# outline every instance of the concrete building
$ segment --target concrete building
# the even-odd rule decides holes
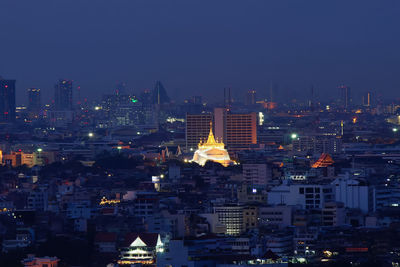
[[[55,110],[60,111],[64,110],[71,111],[73,108],[73,81],[69,80],[59,79],[61,80],[58,80],[54,87],[55,91]]]
[[[334,190],[332,185],[294,184],[287,185],[282,185],[274,187],[269,191],[268,196],[268,204],[275,205],[293,205],[291,206],[300,205],[304,209],[312,209],[316,208],[321,209],[324,205],[324,203],[334,200]]]
[[[242,165],[243,171],[243,178],[244,182],[250,185],[256,185],[265,187],[272,178],[272,174],[270,169],[268,168],[267,164],[244,164]]]
[[[27,89],[28,101],[28,107],[29,117],[33,119],[39,117],[41,109],[41,90],[38,88],[29,88]]]
[[[220,223],[226,226],[226,234],[229,235],[240,235],[245,230],[244,226],[243,215],[244,207],[239,205],[224,205],[222,206],[214,207],[214,213],[218,214],[218,219]]]
[[[345,224],[346,215],[345,211],[344,204],[340,202],[329,202],[325,203],[323,208],[322,211],[322,225],[325,226],[332,226],[332,227],[336,226],[340,226],[344,224]]]
[[[258,221],[259,225],[264,225],[269,226],[273,225],[279,227],[287,227],[292,225],[292,215],[294,208],[295,207],[289,206],[278,205],[276,206],[265,206],[259,207],[258,214]]]
[[[303,152],[310,152],[316,154],[323,153],[336,154],[341,152],[342,148],[342,139],[336,136],[332,135],[300,135],[292,141],[294,151]]]
[[[350,178],[347,173],[346,176],[335,179],[332,183],[334,187],[335,193],[335,200],[338,202],[342,202],[346,208],[359,209],[363,212],[366,213],[373,210],[373,189],[369,187],[366,183],[360,180]]]
[[[14,80],[7,80],[3,79],[0,75],[0,122],[1,122],[5,123],[14,122],[16,117],[16,98],[15,94],[16,86],[15,88],[16,81]]]
[[[215,128],[215,135],[218,139],[223,140],[226,144],[229,151],[234,151],[248,148],[252,145],[257,144],[257,118],[256,113],[240,114],[231,113],[228,109],[224,108],[215,108],[214,112]]]

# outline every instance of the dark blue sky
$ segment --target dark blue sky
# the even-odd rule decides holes
[[[59,78],[72,79],[81,86],[82,95],[95,98],[101,93],[111,92],[117,81],[124,81],[136,92],[146,88],[152,88],[157,79],[162,81],[172,97],[199,94],[221,98],[223,87],[231,87],[239,97],[248,89],[253,87],[264,96],[271,83],[278,85],[276,95],[304,95],[313,83],[320,96],[334,96],[335,87],[341,83],[349,84],[357,93],[369,90],[382,92],[389,97],[400,97],[400,0],[333,1],[311,0],[205,0],[201,1],[179,0],[0,0],[0,73],[3,77],[17,79],[18,102],[25,103],[25,91],[29,86],[42,88],[45,100],[53,96],[53,84]]]

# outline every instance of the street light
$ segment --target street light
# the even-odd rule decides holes
[[[397,128],[393,128],[392,130],[393,132],[397,132],[399,130]]]
[[[90,132],[89,131],[88,135],[90,138],[94,136],[94,133]]]
[[[299,136],[295,133],[292,133],[291,136],[292,139],[295,139]]]
[[[37,150],[38,152],[42,152],[42,148],[38,148]]]

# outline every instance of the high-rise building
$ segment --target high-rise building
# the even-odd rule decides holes
[[[41,94],[40,89],[36,88],[29,88],[27,89],[28,101],[28,109],[29,113],[36,117],[39,115],[41,108]]]
[[[213,115],[210,113],[206,113],[204,114],[186,114],[186,149],[190,149],[194,150],[198,148],[197,147],[200,141],[205,139],[208,137],[210,130],[210,121],[213,121]]]
[[[339,91],[339,103],[341,107],[346,109],[350,107],[352,105],[352,101],[351,88],[347,86],[343,85],[342,85],[338,87]]]
[[[115,94],[111,95],[103,95],[102,106],[102,110],[104,113],[104,119],[108,121],[107,125],[112,126],[136,126],[148,124],[152,121],[149,117],[146,117],[146,108],[136,97],[132,95],[122,94]]]
[[[73,108],[73,82],[70,80],[65,80],[61,79],[56,83],[55,88],[55,109],[59,111],[66,110],[72,110]]]
[[[203,104],[202,97],[203,96],[193,96],[192,99],[192,103],[196,105],[201,105]]]
[[[249,90],[246,95],[245,104],[248,105],[255,105],[257,100],[256,93],[256,91],[254,90]]]
[[[118,95],[122,95],[127,94],[127,87],[126,83],[122,82],[118,82],[120,83],[117,83],[116,88],[116,94]]]
[[[257,118],[256,113],[252,113],[240,114],[231,113],[228,109],[222,108],[217,108],[214,110],[215,130],[215,135],[218,139],[223,141],[227,146],[228,150],[231,152],[238,150],[250,148],[249,147],[254,144],[257,144]]]
[[[231,88],[224,88],[224,104],[225,108],[230,109],[233,101],[232,102],[231,92]]]
[[[166,90],[160,81],[157,81],[154,89],[152,92],[152,103],[155,104],[165,104],[170,102],[170,99],[166,91]]]
[[[363,106],[370,107],[372,104],[372,97],[371,92],[366,92],[368,93],[365,93],[362,97]]]
[[[2,79],[0,76],[0,122],[11,122],[15,121],[16,116],[15,111],[16,107],[15,98],[16,100],[15,93],[15,87],[16,81],[14,80],[8,80]]]
[[[253,144],[257,144],[257,140],[256,121],[257,123],[256,113],[238,114],[231,113],[227,108],[216,108],[213,114],[209,113],[203,114],[187,114],[186,119],[186,149],[196,149],[200,139],[206,139],[210,130],[210,121],[214,121],[214,129],[216,139],[226,144],[225,145],[230,153],[241,149],[249,148]]]

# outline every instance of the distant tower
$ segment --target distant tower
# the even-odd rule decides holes
[[[120,83],[117,83],[116,88],[116,94],[118,95],[122,95],[126,94],[127,88],[127,87],[126,83],[122,82],[118,82]]]
[[[256,91],[254,90],[249,90],[246,95],[245,104],[248,105],[255,105],[257,100],[256,95]]]
[[[312,112],[313,112],[315,108],[314,93],[314,86],[311,86],[311,94],[309,102],[309,107]]]
[[[158,81],[157,80],[156,85],[152,93],[152,100],[153,104],[163,104],[170,103],[170,99],[166,91],[166,90],[160,81]]]
[[[1,76],[0,79],[0,122],[11,122],[15,121],[15,117],[16,115],[15,110],[16,106],[15,99],[16,99],[15,94],[15,88],[16,80],[4,80]]]
[[[202,97],[203,96],[193,96],[192,99],[193,104],[199,105],[203,104]]]
[[[41,108],[41,94],[40,89],[36,88],[29,88],[27,89],[28,101],[28,111],[34,116],[32,117],[36,117],[39,115]]]
[[[367,107],[370,107],[372,103],[371,92],[367,92],[364,97],[365,99],[363,105]]]
[[[230,109],[231,107],[232,100],[231,95],[231,88],[224,88],[224,102],[225,108]]]
[[[351,88],[347,86],[343,85],[338,87],[339,91],[339,101],[341,106],[346,109],[350,107],[351,107],[352,101],[351,92]]]
[[[56,83],[55,88],[55,109],[58,110],[72,110],[73,108],[73,88],[72,81],[70,80],[65,80],[61,79]]]

